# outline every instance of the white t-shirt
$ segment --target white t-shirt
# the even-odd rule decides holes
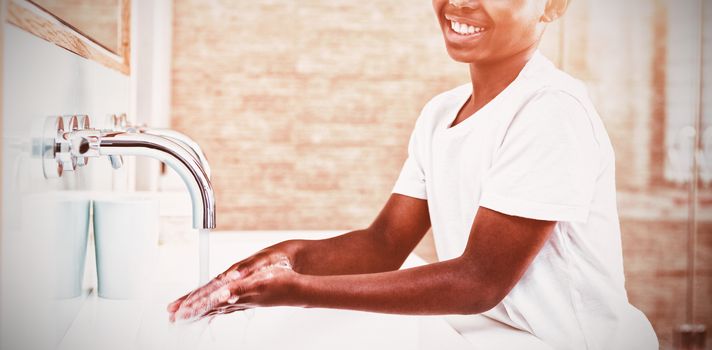
[[[483,108],[454,127],[450,127],[458,112],[473,91],[470,83],[436,96],[423,109],[410,139],[407,160],[392,192],[427,200],[439,260],[447,260],[460,256],[464,251],[477,210],[481,206],[509,215],[557,222],[550,238],[521,279],[501,303],[483,315],[532,334],[555,349],[658,349],[657,337],[646,317],[628,302],[625,290],[620,232],[616,205],[614,152],[603,124],[594,108],[582,83],[559,70],[538,51],[511,84]],[[466,335],[468,330],[458,327]]]

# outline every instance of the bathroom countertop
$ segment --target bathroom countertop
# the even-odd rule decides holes
[[[146,296],[140,301],[123,301],[98,298],[93,291],[89,294],[72,324],[59,345],[58,349],[229,349],[277,349],[287,347],[291,349],[355,349],[368,348],[429,349],[434,348],[471,349],[472,345],[453,329],[443,318],[434,316],[403,316],[339,310],[287,308],[283,307],[258,309],[217,317],[209,324],[202,322],[186,325],[173,325],[168,322],[165,308],[168,303],[196,286],[198,271],[198,244],[196,235],[195,240],[173,242],[160,246],[154,276],[147,285]],[[297,231],[262,231],[258,232],[217,232],[210,235],[210,274],[215,275],[239,260],[262,248],[283,240],[293,238],[319,239],[339,234],[340,231],[303,232]],[[411,254],[404,266],[417,266],[425,262]]]

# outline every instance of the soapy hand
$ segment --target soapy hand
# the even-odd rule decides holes
[[[203,317],[232,312],[260,306],[290,305],[290,291],[298,274],[294,272],[288,249],[279,249],[278,245],[266,249],[234,265],[203,286],[180,298],[168,305],[169,318],[171,322],[180,321],[193,321]]]

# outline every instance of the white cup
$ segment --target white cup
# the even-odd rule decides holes
[[[150,289],[151,284],[149,279],[154,268],[158,242],[159,220],[159,201],[145,195],[129,194],[112,194],[94,200],[94,230],[97,266],[98,288],[99,297],[110,299],[139,299],[145,296]]]
[[[84,276],[90,212],[90,199],[86,193],[68,191],[28,194],[22,198],[22,226],[24,234],[21,240],[25,244],[16,244],[16,248],[27,247],[32,247],[33,252],[18,253],[32,257],[34,263],[21,271],[45,280],[47,276],[52,276],[47,280],[53,299],[68,299],[80,297]]]

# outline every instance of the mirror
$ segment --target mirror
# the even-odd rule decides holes
[[[121,21],[121,0],[32,0],[32,2],[78,32],[101,46],[114,53],[119,53],[120,49]]]
[[[82,57],[96,62],[127,75],[130,73],[130,0],[7,0],[6,21],[38,37],[55,44]]]

